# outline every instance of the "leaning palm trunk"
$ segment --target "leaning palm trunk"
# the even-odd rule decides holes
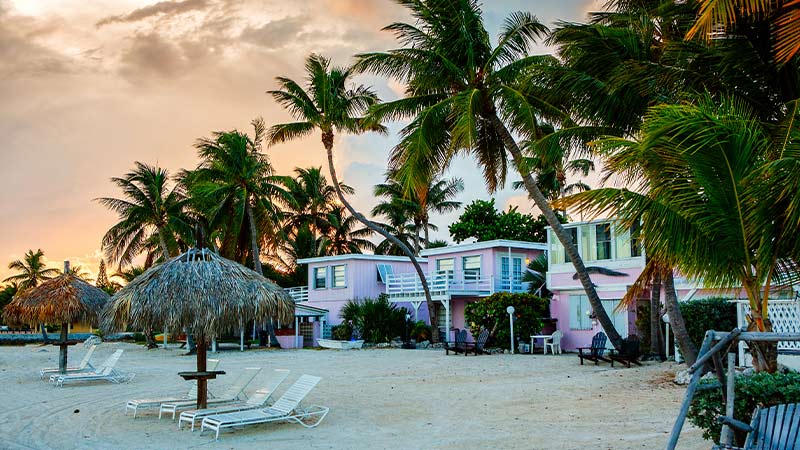
[[[550,206],[546,198],[539,188],[536,181],[530,172],[524,169],[524,159],[521,151],[513,137],[505,125],[495,113],[491,118],[494,126],[500,134],[506,150],[510,153],[531,199],[542,212],[553,231],[563,246],[573,265],[590,302],[594,314],[614,347],[618,349],[622,348],[623,339],[614,327],[613,323],[605,310],[592,282],[575,244],[566,232]]]
[[[773,332],[771,321],[768,316],[768,295],[770,287],[768,282],[762,298],[760,288],[753,286],[745,287],[750,298],[751,311],[749,315],[748,331],[761,332]],[[764,372],[775,373],[778,369],[777,356],[778,358],[777,342],[751,342],[748,343],[752,357],[752,364],[755,370],[759,372]]]
[[[663,276],[663,285],[665,293],[665,305],[673,331],[675,339],[686,363],[689,366],[693,365],[697,358],[697,351],[693,343],[686,327],[685,322],[679,308],[677,295],[674,284],[673,272],[671,268],[666,270]]]
[[[393,243],[405,253],[410,259],[421,282],[426,299],[426,303],[428,310],[430,323],[432,327],[436,327],[437,322],[436,310],[430,292],[425,274],[411,249],[400,240],[355,210],[345,198],[340,186],[336,173],[333,156],[333,133],[330,131],[324,131],[322,136],[323,144],[327,153],[328,162],[332,183],[339,199],[348,211],[358,220],[370,229],[376,232]],[[438,333],[431,333],[431,340],[434,344],[438,342]]]

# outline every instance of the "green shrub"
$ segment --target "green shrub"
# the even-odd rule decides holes
[[[472,335],[476,337],[485,328],[495,335],[491,336],[490,345],[508,349],[510,344],[510,334],[509,315],[506,311],[507,306],[515,306],[514,329],[515,337],[523,339],[541,330],[542,324],[541,319],[549,317],[549,300],[525,293],[516,294],[501,292],[469,304],[465,307],[465,320],[469,325]]]
[[[737,326],[737,319],[736,304],[725,298],[718,297],[692,300],[680,304],[680,310],[686,324],[688,332],[696,348],[700,347],[703,339],[707,330],[730,331]]]
[[[407,310],[403,308],[399,308],[388,300],[387,295],[382,295],[375,299],[351,300],[346,303],[340,312],[340,316],[343,320],[352,324],[355,334],[370,343],[379,343],[388,342],[395,337],[403,335]]]
[[[331,329],[331,333],[332,339],[337,340],[351,340],[353,330],[351,325],[345,322],[339,325],[333,326]]]
[[[760,372],[749,376],[740,375],[736,377],[734,417],[738,420],[749,424],[752,418],[752,414],[757,406],[768,407],[785,403],[795,403],[800,402],[800,373],[796,372],[782,373],[773,373]],[[720,388],[700,390],[696,393],[689,412],[688,418],[696,426],[704,430],[703,435],[705,439],[712,439],[715,443],[719,443],[721,426],[716,420],[717,416],[724,415],[725,408]],[[746,434],[737,432],[736,439],[740,446],[743,445]],[[704,380],[703,383],[712,383],[717,380]]]
[[[410,338],[415,340],[416,342],[429,341],[432,335],[432,327],[428,325],[425,321],[417,321],[412,326],[410,334]]]

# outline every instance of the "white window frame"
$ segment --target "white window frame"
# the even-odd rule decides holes
[[[328,266],[323,266],[319,267],[313,267],[313,274],[312,285],[314,290],[323,290],[328,289]],[[318,287],[317,282],[320,278],[318,277],[318,273],[321,269],[324,273],[324,278],[323,276],[324,283],[323,287]]]
[[[331,281],[330,284],[332,289],[343,289],[347,287],[347,264],[340,264],[338,265],[334,265],[330,266],[330,277]],[[336,285],[336,269],[340,267],[343,269],[343,275],[342,277],[343,281],[343,285]]]
[[[468,255],[466,256],[462,256],[462,275],[465,281],[467,280],[467,271],[473,271],[477,270],[477,277],[470,277],[469,280],[471,281],[476,280],[481,278],[482,274],[482,255]],[[473,268],[467,269],[466,266],[466,260],[472,258],[478,258],[478,269]]]

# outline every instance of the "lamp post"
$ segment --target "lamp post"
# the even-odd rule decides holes
[[[514,306],[508,306],[506,310],[507,312],[510,316],[510,329],[511,335],[510,333],[511,339],[510,346],[511,350],[511,354],[514,354],[514,318],[513,313],[514,315],[515,310]]]

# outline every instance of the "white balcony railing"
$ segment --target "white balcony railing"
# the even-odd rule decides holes
[[[527,288],[527,283],[523,283],[517,276],[513,280],[508,277],[482,276],[478,273],[469,271],[458,273],[443,271],[428,274],[426,278],[430,292],[435,296],[441,295],[458,294],[465,295],[469,294],[482,295],[489,295],[497,291],[510,292],[525,292]],[[386,293],[391,297],[411,297],[424,295],[422,284],[416,273],[405,273],[387,275],[386,286]]]
[[[286,288],[285,290],[292,298],[296,303],[308,301],[308,286],[301,286],[299,287]]]

